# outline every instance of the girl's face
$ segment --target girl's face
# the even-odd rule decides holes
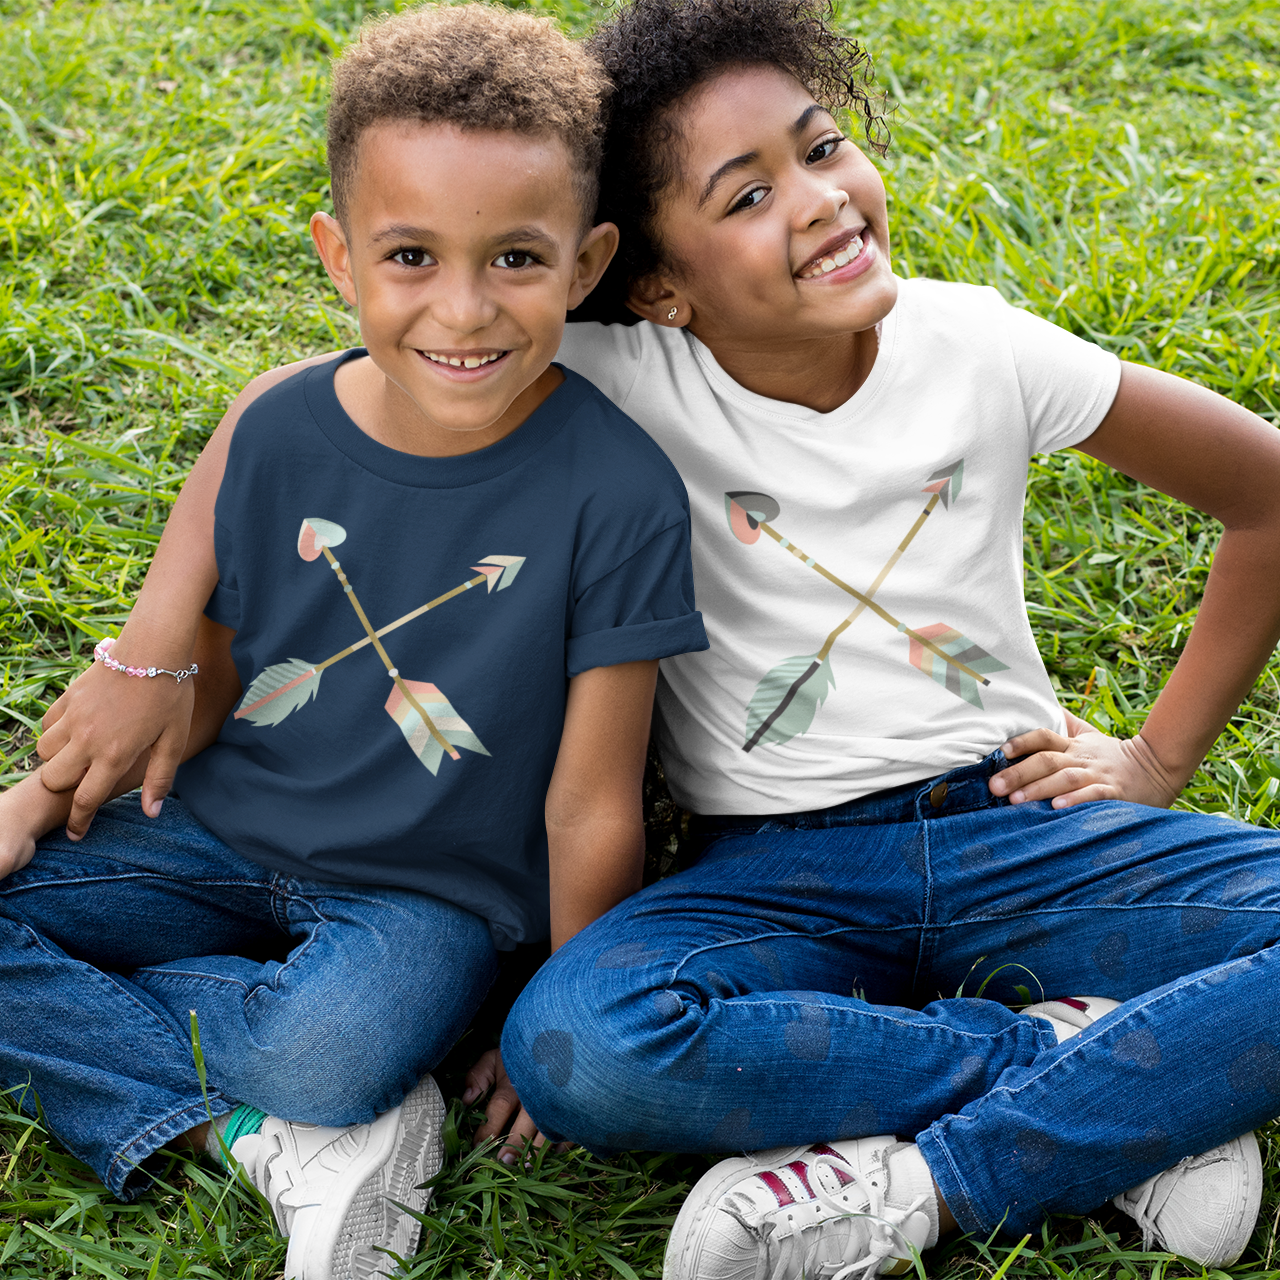
[[[837,128],[832,118],[794,77],[775,67],[758,66],[729,70],[698,90],[678,113],[680,178],[661,197],[658,231],[670,259],[679,265],[652,285],[663,293],[660,303],[649,297],[645,314],[664,322],[672,305],[678,309],[674,324],[686,325],[711,348],[835,338],[872,329],[893,307],[898,287],[891,271],[885,190],[877,169]]]

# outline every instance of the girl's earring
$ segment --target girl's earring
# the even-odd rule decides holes
[[[667,320],[674,320],[678,313],[678,308],[673,306],[669,311],[667,315]]]

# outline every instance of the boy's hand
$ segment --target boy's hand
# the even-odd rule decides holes
[[[69,839],[83,838],[98,807],[117,792],[116,784],[149,749],[150,755],[143,784],[142,805],[149,817],[158,815],[188,741],[194,698],[194,679],[178,683],[168,676],[145,679],[128,678],[96,663],[78,677],[47,711],[42,723],[44,731],[36,750],[45,763],[40,773],[47,789],[57,792],[75,791],[66,827]]]
[[[548,1141],[524,1109],[505,1071],[499,1049],[491,1049],[483,1054],[466,1074],[463,1102],[469,1105],[492,1090],[486,1109],[486,1121],[474,1135],[473,1144],[479,1145],[501,1134],[508,1135],[497,1157],[507,1164],[513,1164],[529,1142],[537,1149]]]
[[[1012,804],[1049,799],[1056,810],[1092,800],[1115,799],[1165,808],[1172,804],[1187,779],[1177,780],[1165,769],[1141,735],[1128,739],[1114,738],[1067,712],[1068,737],[1040,728],[1010,739],[1002,748],[1008,758],[1026,757],[994,775],[988,784],[993,795],[1007,796]]]

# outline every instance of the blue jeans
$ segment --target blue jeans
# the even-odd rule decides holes
[[[143,816],[136,793],[103,807],[83,843],[46,837],[29,866],[0,881],[0,1086],[15,1089],[29,1111],[37,1095],[53,1131],[119,1197],[130,1200],[147,1185],[137,1166],[161,1146],[209,1117],[194,1063],[190,1016],[196,1014],[214,1117],[243,1101],[282,1118],[329,1125],[360,1123],[397,1104],[421,1075],[435,1065],[470,1021],[496,973],[496,958],[486,922],[456,906],[411,891],[290,879],[242,858],[194,820],[175,797],[167,800],[159,820]]]
[[[622,903],[555,953],[517,1002],[503,1034],[503,1060],[521,1099],[544,1133],[605,1153],[623,1148],[726,1152],[887,1133],[916,1139],[951,1212],[966,1231],[1033,1231],[1048,1211],[1084,1212],[1182,1158],[1249,1130],[1280,1112],[1280,834],[1230,820],[1101,801],[1057,811],[1045,802],[1011,806],[990,796],[986,779],[1005,762],[998,752],[981,764],[820,812],[758,818],[695,819],[706,848],[694,866]],[[1003,1007],[1022,1003],[1019,985],[1035,1000],[1077,994],[1108,996],[1126,1003],[1060,1047],[1049,1024]]]

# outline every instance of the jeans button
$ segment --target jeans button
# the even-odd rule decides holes
[[[935,809],[941,808],[945,801],[948,793],[948,784],[944,781],[937,784],[930,790],[929,795],[930,804]]]

